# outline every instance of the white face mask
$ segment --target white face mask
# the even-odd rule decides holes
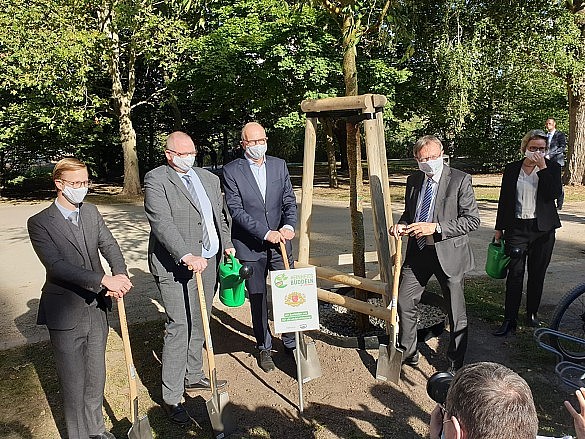
[[[267,150],[267,144],[265,143],[253,146],[247,146],[245,152],[250,158],[254,160],[258,160],[262,159],[265,155]]]
[[[419,169],[427,175],[430,176],[434,175],[438,173],[442,170],[444,165],[442,156],[433,160],[429,160],[425,162],[418,162]]]
[[[81,203],[84,199],[88,191],[87,187],[74,188],[67,186],[65,186],[62,191],[63,196],[72,204],[77,204]]]
[[[544,156],[545,154],[538,151],[531,152],[531,151],[526,150],[525,153],[525,157],[529,159],[535,159],[539,156]]]
[[[180,157],[176,155],[174,155],[172,161],[175,166],[181,170],[185,172],[187,172],[193,167],[195,160],[195,156],[191,155],[184,157]]]

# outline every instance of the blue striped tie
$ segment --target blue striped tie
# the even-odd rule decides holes
[[[427,222],[429,214],[430,207],[433,195],[433,182],[432,178],[428,178],[424,196],[423,200],[420,207],[420,211],[419,215],[418,222]],[[419,238],[417,238],[417,245],[421,250],[425,247],[426,243],[426,236],[422,236]]]

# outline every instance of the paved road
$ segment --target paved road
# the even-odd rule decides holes
[[[27,218],[47,206],[49,202],[12,204],[2,201],[0,208],[0,331],[0,350],[48,339],[46,328],[35,325],[40,289],[44,280],[44,270],[33,251],[28,238],[26,227]],[[126,303],[129,321],[134,322],[157,318],[163,312],[158,300],[159,295],[148,271],[146,256],[149,227],[141,204],[99,205],[106,222],[119,242],[126,258],[135,288],[127,297]],[[585,281],[585,203],[566,203],[561,215],[563,226],[557,233],[557,242],[553,258],[546,277],[544,297],[544,303],[555,305],[561,296],[571,288]],[[313,210],[311,242],[311,256],[318,256],[351,253],[351,238],[348,203],[315,201]],[[471,234],[477,268],[471,275],[483,275],[487,243],[491,240],[495,219],[496,207],[495,203],[479,202],[482,223],[479,230]],[[366,206],[364,218],[366,238],[373,236],[371,210]],[[403,206],[399,204],[393,204],[395,219]],[[375,250],[373,242],[370,238],[366,250]]]

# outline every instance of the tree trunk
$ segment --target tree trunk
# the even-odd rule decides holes
[[[578,81],[568,80],[569,114],[569,128],[568,151],[565,169],[564,182],[570,185],[585,185],[585,87],[580,77]],[[574,85],[575,81],[579,85]]]
[[[344,172],[348,172],[349,168],[347,157],[347,142],[346,125],[344,120],[338,119],[335,123],[333,128],[333,132],[338,145],[340,150],[340,171]]]
[[[111,5],[105,2],[98,11],[98,19],[100,27],[110,42],[106,49],[107,53],[109,74],[112,82],[112,99],[116,114],[119,120],[119,127],[124,159],[124,183],[122,194],[128,196],[133,196],[142,194],[140,182],[139,169],[136,147],[136,134],[131,121],[131,103],[135,89],[135,70],[136,54],[132,44],[128,45],[126,62],[128,78],[128,86],[126,92],[122,84],[120,65],[122,57],[119,35],[112,24],[114,17],[114,12]]]
[[[124,182],[122,195],[131,196],[138,195],[142,193],[140,181],[138,161],[136,146],[136,134],[132,124],[131,115],[130,102],[126,99],[122,99],[119,117],[119,128],[121,141],[123,150],[124,162]]]
[[[363,205],[362,201],[363,187],[363,172],[361,164],[361,155],[359,126],[347,121],[346,127],[347,133],[347,153],[350,176],[350,209],[353,244],[352,252],[353,260],[353,271],[356,276],[366,277],[365,260],[365,241],[363,219]],[[343,46],[344,50],[343,65],[343,72],[346,91],[345,96],[358,96],[357,68],[356,63],[356,45],[357,41],[356,28],[353,16],[346,15],[343,22]],[[369,319],[367,315],[357,314],[356,321],[357,329],[366,330],[369,326]],[[355,289],[355,298],[361,300],[367,300],[368,295],[366,291]]]
[[[326,142],[326,148],[328,163],[328,172],[329,188],[338,188],[338,184],[336,164],[335,144],[334,140],[333,129],[333,121],[329,118],[324,118],[321,122],[325,128]]]

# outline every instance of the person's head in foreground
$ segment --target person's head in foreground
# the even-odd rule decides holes
[[[531,391],[525,380],[512,370],[499,364],[488,362],[480,362],[464,366],[457,372],[450,386],[445,403],[444,408],[438,405],[433,412],[431,418],[431,439],[443,438],[448,439],[535,439],[538,428],[538,420]]]

